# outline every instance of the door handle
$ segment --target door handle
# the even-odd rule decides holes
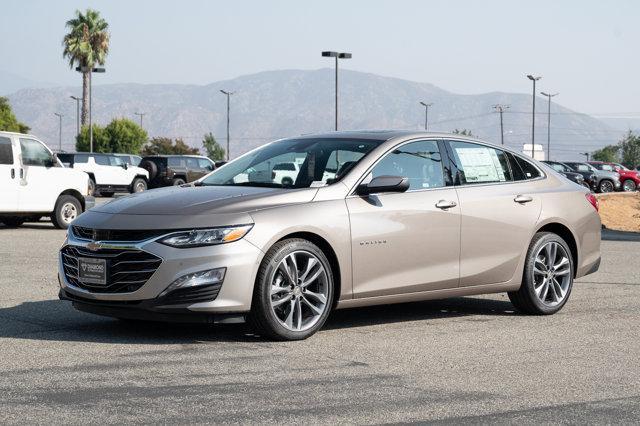
[[[436,209],[437,208],[442,209],[444,210],[458,206],[457,205],[457,203],[453,201],[441,200],[435,204]]]
[[[20,178],[23,179],[24,177],[24,169],[20,168]]]
[[[15,177],[15,169],[12,168],[10,173],[11,177],[11,179],[14,179]]]
[[[533,198],[529,196],[522,195],[518,195],[514,198],[514,202],[518,202],[516,203],[524,204],[533,201]]]

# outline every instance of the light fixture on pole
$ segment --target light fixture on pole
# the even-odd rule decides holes
[[[590,158],[590,153],[588,152],[583,152],[585,153],[581,153],[581,155],[585,155],[586,157],[586,161],[588,162]]]
[[[70,98],[76,101],[76,121],[77,133],[75,134],[79,135],[80,133],[80,102],[82,99],[81,97],[77,97],[72,95]]]
[[[143,118],[146,114],[147,113],[134,112],[135,115],[139,116],[140,120],[140,126],[142,129],[143,125]]]
[[[338,59],[349,59],[353,57],[351,53],[344,52],[326,51],[322,51],[322,57],[331,57],[335,58],[335,130],[338,131],[338,69]]]
[[[503,116],[504,110],[510,108],[510,106],[508,105],[497,104],[492,107],[495,109],[499,112],[500,118],[500,128],[501,140],[501,144],[504,145],[504,133],[503,120]]]
[[[536,82],[542,78],[541,76],[534,76],[530,74],[526,77],[532,81],[533,85],[532,98],[532,127],[531,150],[531,155],[534,159],[535,151],[535,104],[536,86]]]
[[[550,125],[551,103],[551,98],[556,96],[560,93],[550,93],[540,92],[542,95],[548,98],[548,131],[547,152],[547,160],[551,160],[550,141]]]
[[[425,107],[425,125],[424,127],[426,132],[428,129],[428,113],[429,107],[430,107],[434,104],[432,103],[427,103],[420,101],[419,103],[423,106]]]
[[[93,152],[93,138],[92,115],[92,73],[104,73],[106,72],[105,68],[99,67],[93,67],[83,66],[81,67],[76,67],[76,71],[83,73],[88,73],[89,77],[89,132],[90,152]]]
[[[235,94],[235,92],[226,91],[224,90],[220,90],[220,92],[227,96],[227,101],[227,141],[226,160],[229,161],[230,159],[230,99],[231,95]]]
[[[62,150],[62,118],[64,115],[60,113],[56,112],[53,114],[56,115],[59,119],[59,152],[63,151]]]

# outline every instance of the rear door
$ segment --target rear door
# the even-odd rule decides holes
[[[18,212],[18,198],[20,183],[20,179],[19,175],[20,169],[17,159],[17,149],[14,149],[12,138],[8,136],[0,136],[0,211],[5,212]]]
[[[204,170],[200,166],[197,158],[189,157],[185,157],[187,172],[187,182],[192,182],[198,179],[206,174]]]
[[[517,164],[512,164],[510,154],[490,146],[463,141],[452,140],[447,142],[455,177],[456,189],[460,204],[461,226],[460,269],[460,286],[473,286],[499,283],[509,281],[513,276],[524,251],[528,247],[532,230],[536,223],[541,211],[541,200],[535,189],[534,181],[543,177],[542,173],[532,164],[522,160],[525,164],[524,168]]]

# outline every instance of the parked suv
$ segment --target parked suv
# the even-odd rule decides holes
[[[563,164],[559,162],[546,160],[548,161],[541,161],[547,164],[553,169],[570,180],[578,184],[594,190],[596,188],[592,188],[589,182],[585,181],[585,179],[583,175],[577,172],[573,171],[570,167]]]
[[[621,186],[620,179],[620,175],[616,172],[599,170],[590,164],[579,162],[563,162],[577,172],[589,172],[595,174],[596,178],[596,187],[598,192],[605,193],[620,190]]]
[[[616,171],[620,176],[622,190],[628,192],[632,192],[636,190],[640,184],[640,173],[634,170],[630,170],[621,164],[617,163],[603,162],[591,161],[590,164],[599,170],[610,171]]]
[[[149,187],[154,188],[168,186],[177,186],[194,181],[204,176],[212,171],[216,168],[214,162],[207,157],[201,156],[163,155],[158,155],[154,156],[147,156],[142,159],[140,166],[148,172],[149,178]]]
[[[148,172],[144,169],[136,166],[132,166],[127,163],[125,158],[112,154],[90,153],[61,153],[57,156],[63,163],[69,167],[85,172],[89,175],[92,192],[107,197],[112,196],[114,192],[131,192],[129,193],[141,192],[147,189],[147,184],[149,176]]]
[[[44,216],[50,216],[53,225],[59,228],[67,228],[72,221],[84,211],[94,205],[94,198],[89,196],[89,179],[85,173],[65,168],[46,145],[31,135],[7,132],[0,132],[0,222],[10,227],[20,226],[26,221],[37,220]]]

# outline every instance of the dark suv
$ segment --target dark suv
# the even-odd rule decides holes
[[[166,155],[157,155],[153,156],[147,156],[142,159],[140,166],[148,171],[149,175],[149,188],[154,188],[175,185],[180,185],[194,181],[215,170],[215,163],[206,157],[200,156]]]

